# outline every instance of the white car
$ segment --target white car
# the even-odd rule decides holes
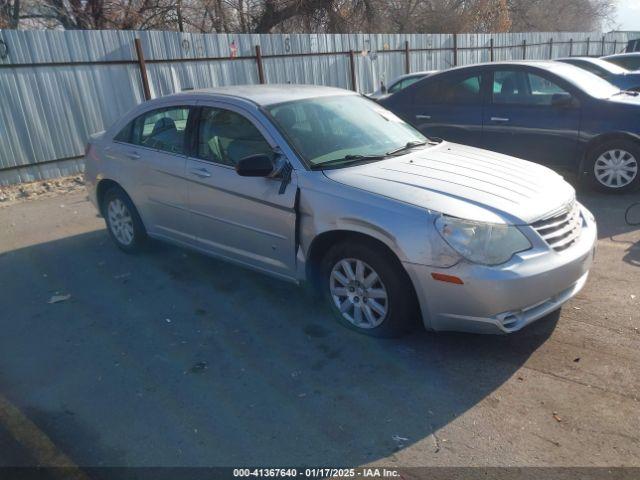
[[[139,249],[149,236],[231,261],[295,283],[308,281],[319,290],[339,321],[357,331],[381,337],[406,332],[420,320],[427,329],[501,333],[513,332],[556,309],[583,288],[591,265],[597,236],[594,218],[575,198],[574,189],[557,174],[543,166],[480,149],[428,138],[376,103],[353,92],[325,87],[287,85],[283,86],[243,86],[186,92],[143,103],[90,142],[86,156],[86,182],[93,202],[105,218],[109,233],[116,245],[128,253]]]

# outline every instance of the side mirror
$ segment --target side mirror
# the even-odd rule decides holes
[[[558,108],[569,108],[575,106],[577,102],[575,100],[570,94],[566,93],[557,93],[552,95],[551,105]]]
[[[383,83],[381,83],[380,90],[382,94],[386,94],[387,92],[387,88],[385,84]]]
[[[266,154],[254,154],[241,159],[236,165],[236,171],[240,176],[251,177],[271,177],[274,171],[274,165],[271,159]]]

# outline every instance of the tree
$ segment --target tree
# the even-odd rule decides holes
[[[511,13],[513,31],[591,31],[600,29],[605,24],[612,24],[616,6],[615,2],[610,0],[508,0],[508,7]]]
[[[180,22],[180,3],[170,0],[24,0],[18,8],[20,25],[38,28],[61,28],[69,30],[82,29],[178,29]]]
[[[148,29],[208,32],[268,33],[273,32],[301,33],[310,32],[344,33],[349,32],[440,33],[526,31],[582,31],[599,29],[603,20],[610,21],[615,10],[615,0],[0,0],[0,28],[123,29]]]
[[[14,29],[18,28],[20,17],[20,6],[21,8],[20,0],[0,0],[0,29],[3,28]]]
[[[466,30],[474,32],[506,32],[510,30],[512,24],[510,11],[507,4],[507,0],[479,0],[472,6],[468,15]]]

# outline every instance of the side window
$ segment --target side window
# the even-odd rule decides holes
[[[438,96],[438,92],[440,87],[440,82],[436,80],[431,79],[424,82],[413,89],[413,98],[414,102],[421,104],[426,104],[437,103]]]
[[[459,79],[450,83],[444,85],[440,92],[443,103],[454,104],[465,104],[480,103],[480,76],[474,75],[463,79]]]
[[[423,102],[438,104],[457,104],[464,105],[481,103],[481,78],[480,74],[462,76],[458,75],[441,78],[434,81],[425,82],[425,84],[417,93],[417,99]]]
[[[208,107],[204,107],[201,114],[198,136],[197,156],[202,159],[234,167],[241,159],[254,154],[264,154],[273,157],[273,150],[257,128],[245,117],[237,113],[227,110]]]
[[[133,144],[177,154],[185,154],[185,132],[188,118],[191,108],[180,106],[154,110],[139,117],[133,122],[133,126],[131,138]]]
[[[130,121],[114,138],[114,141],[126,143],[130,143],[131,141],[131,136],[134,123],[134,121]]]
[[[543,106],[547,106],[551,105],[554,94],[569,94],[566,91],[553,82],[548,79],[538,75],[519,70],[506,70],[504,71],[495,71],[493,83],[493,103],[505,105],[513,104],[518,105]]]
[[[531,94],[537,100],[536,103],[551,104],[551,97],[555,94],[559,94],[568,93],[553,82],[543,77],[534,74],[528,73],[527,76]]]
[[[494,71],[493,90],[493,103],[501,104],[520,103],[521,97],[524,92],[523,86],[524,80],[524,74],[519,71]]]

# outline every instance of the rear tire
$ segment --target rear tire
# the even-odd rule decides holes
[[[635,142],[624,139],[619,139],[604,142],[592,149],[587,156],[585,167],[590,185],[597,190],[609,193],[624,193],[640,189],[640,146]]]
[[[102,211],[110,237],[121,250],[127,253],[134,253],[139,251],[144,245],[147,239],[145,228],[135,207],[127,194],[120,187],[113,187],[105,193],[102,203]]]
[[[342,242],[331,247],[321,262],[320,275],[322,294],[339,322],[351,329],[367,335],[378,337],[397,337],[410,331],[418,325],[419,309],[411,281],[399,262],[383,249],[366,243]]]

